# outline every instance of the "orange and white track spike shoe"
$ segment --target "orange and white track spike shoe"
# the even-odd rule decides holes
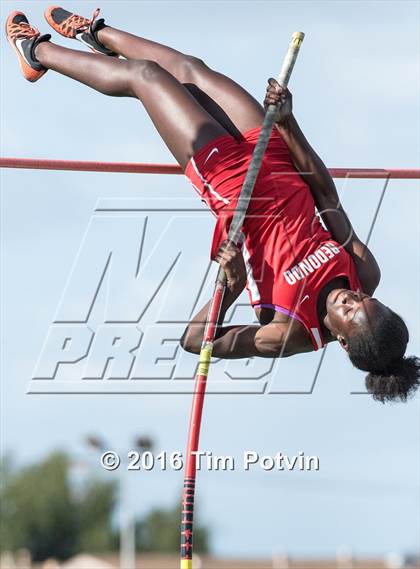
[[[20,66],[24,76],[29,82],[34,82],[41,78],[47,71],[35,57],[34,53],[36,45],[43,41],[47,41],[52,37],[48,34],[42,36],[37,29],[30,25],[26,16],[22,12],[16,11],[10,14],[6,22],[6,33],[8,41],[17,54]]]
[[[100,12],[99,8],[95,10],[91,19],[72,13],[60,7],[54,6],[50,6],[46,10],[44,15],[50,26],[58,33],[67,38],[75,39],[88,46],[93,52],[105,55],[115,56],[116,54],[100,43],[97,38],[97,32],[105,26],[104,19],[97,19]]]

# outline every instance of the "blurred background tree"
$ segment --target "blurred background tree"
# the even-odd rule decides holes
[[[16,551],[23,548],[29,550],[34,561],[42,561],[52,557],[62,560],[81,552],[98,553],[112,552],[118,550],[118,533],[113,522],[113,514],[117,499],[117,484],[95,479],[87,479],[76,485],[70,475],[72,460],[64,452],[54,452],[41,462],[20,469],[14,468],[10,456],[2,459],[0,469],[0,551]],[[157,552],[178,553],[181,510],[179,498],[174,508],[153,510],[136,524],[136,547],[139,552]],[[205,553],[209,551],[209,529],[197,525],[194,532],[195,551]]]
[[[14,472],[7,460],[1,472],[2,480],[0,497],[1,501],[0,542],[1,550],[15,551],[21,548],[27,548],[36,562],[51,557],[65,559],[84,549],[97,552],[109,550],[116,545],[111,523],[111,515],[115,501],[116,489],[113,483],[98,481],[91,482],[76,496],[72,490],[69,478],[70,460],[64,453],[56,452],[40,463]]]
[[[179,549],[180,538],[179,529],[181,517],[181,505],[177,506],[171,509],[154,509],[143,520],[136,523],[136,541],[137,547],[140,551],[153,552],[178,553]],[[209,549],[209,530],[205,527],[195,524],[194,525],[194,550],[198,553],[208,553]],[[181,504],[181,497],[178,502]]]
[[[78,517],[80,526],[79,543],[80,550],[85,551],[89,551],[97,553],[118,550],[118,535],[111,527],[111,518],[116,501],[116,488],[113,484],[95,481],[90,482],[83,492],[83,500],[80,504],[78,513]]]

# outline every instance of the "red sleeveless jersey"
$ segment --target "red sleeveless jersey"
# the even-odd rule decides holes
[[[324,229],[315,213],[315,204],[309,188],[294,168],[288,147],[275,127],[271,136],[249,206],[242,233],[242,249],[247,270],[247,289],[252,307],[269,307],[300,321],[308,331],[315,351],[325,345],[321,327],[318,320],[317,303],[319,293],[328,282],[337,277],[347,277],[351,290],[361,289],[353,260],[343,247],[333,240],[330,233]],[[256,128],[245,133],[239,141],[228,135],[217,138],[198,151],[188,164],[185,173],[202,199],[217,217],[211,252],[212,259],[217,254],[220,244],[227,236],[227,232],[260,130]]]

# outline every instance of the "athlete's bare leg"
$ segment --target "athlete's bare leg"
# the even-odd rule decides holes
[[[264,117],[264,111],[262,107],[246,90],[229,78],[220,73],[212,70],[200,59],[190,56],[158,43],[107,26],[97,32],[98,40],[108,48],[128,59],[145,59],[157,62],[162,67],[177,78],[181,83],[191,85],[191,91],[201,104],[221,123],[233,134],[235,128],[241,133],[261,125]]]
[[[191,94],[176,78],[154,61],[144,60],[123,60],[89,53],[85,53],[61,47],[49,42],[43,42],[36,47],[36,57],[42,65],[83,83],[104,94],[119,97],[135,97],[141,101],[167,146],[183,169],[195,152],[216,137],[227,134],[226,130],[203,108]]]

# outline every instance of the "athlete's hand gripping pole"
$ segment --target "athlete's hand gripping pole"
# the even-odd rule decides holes
[[[193,533],[193,517],[196,471],[196,454],[198,447],[202,412],[207,378],[220,311],[226,287],[226,275],[221,266],[218,272],[212,300],[210,305],[201,349],[191,412],[187,447],[183,497],[182,503],[181,546],[181,569],[192,569]],[[270,105],[267,110],[261,130],[238,200],[236,209],[229,229],[228,240],[237,244],[255,184],[276,118],[277,112],[277,105]],[[304,36],[303,32],[295,32],[284,60],[280,74],[277,80],[282,87],[287,87]]]

